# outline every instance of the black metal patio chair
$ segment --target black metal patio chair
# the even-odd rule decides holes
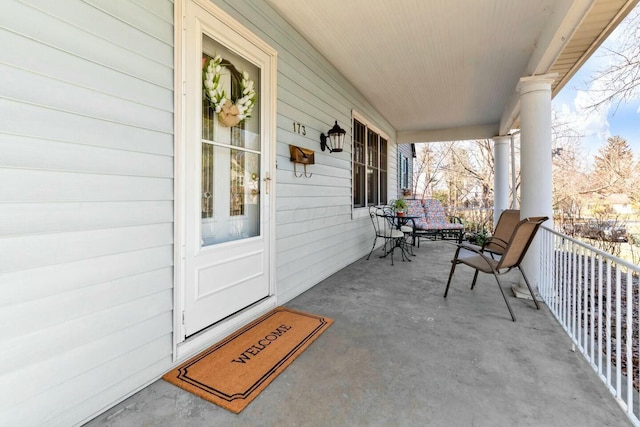
[[[374,241],[370,252],[366,259],[368,260],[375,249],[378,239],[384,239],[383,249],[384,253],[381,257],[391,256],[392,265],[394,265],[394,260],[393,256],[396,248],[400,248],[403,261],[407,260],[405,253],[408,253],[407,242],[407,235],[402,230],[398,228],[394,220],[394,214],[390,207],[386,206],[373,206],[369,208],[369,213],[375,233]]]

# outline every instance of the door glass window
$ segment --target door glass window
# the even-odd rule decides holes
[[[202,86],[201,191],[201,244],[204,246],[259,236],[261,219],[260,201],[261,151],[259,102],[260,72],[258,67],[230,51],[207,36],[203,34],[202,71]]]

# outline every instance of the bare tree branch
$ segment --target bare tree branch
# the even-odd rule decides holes
[[[625,103],[640,96],[640,8],[636,7],[627,17],[615,33],[620,35],[618,46],[610,48],[602,48],[604,55],[608,60],[607,65],[595,72],[591,78],[591,87],[589,91],[593,102],[586,108],[592,111],[611,104],[615,105],[616,111],[621,103]]]

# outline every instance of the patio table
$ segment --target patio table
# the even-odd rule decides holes
[[[419,217],[405,214],[401,215],[393,214],[387,214],[383,216],[388,220],[399,230],[406,234],[407,232],[402,229],[403,226],[407,227],[411,227],[412,246],[415,246],[415,219]],[[406,240],[397,239],[391,247],[385,253],[382,257],[386,257],[389,253],[393,252],[396,248],[400,248],[402,255],[402,259],[411,262],[407,255],[415,256],[412,250],[410,251],[406,244]],[[407,225],[411,221],[411,226]]]

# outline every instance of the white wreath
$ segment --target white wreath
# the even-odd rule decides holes
[[[223,65],[223,60],[218,54],[212,58],[208,58],[205,62],[203,68],[203,82],[205,95],[223,125],[229,127],[237,126],[239,124],[250,118],[256,99],[256,95],[253,81],[249,79],[248,73],[244,70],[241,74],[240,84],[241,96],[234,99],[227,95],[224,90],[220,86],[220,78]]]

